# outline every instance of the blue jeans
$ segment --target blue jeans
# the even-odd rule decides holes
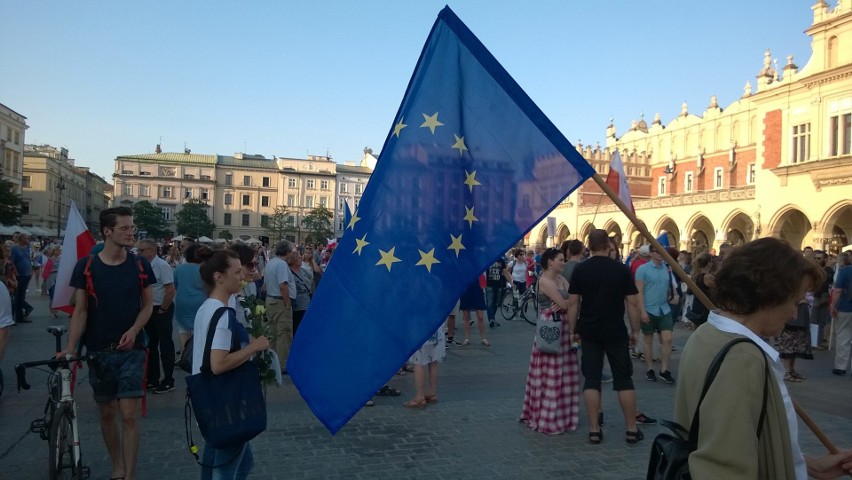
[[[202,456],[202,463],[213,466],[228,462],[228,463],[218,468],[202,467],[201,476],[201,480],[239,480],[246,479],[253,468],[254,464],[250,443],[246,443],[232,448],[218,449],[206,444]]]
[[[495,287],[488,286],[486,289],[486,295],[487,313],[489,321],[494,321],[496,318],[496,313],[500,305],[501,295],[503,291],[503,287]]]

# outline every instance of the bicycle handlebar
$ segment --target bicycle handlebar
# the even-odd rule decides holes
[[[42,366],[49,366],[55,369],[57,367],[63,366],[67,368],[69,364],[79,361],[86,361],[94,359],[96,355],[94,354],[88,354],[83,356],[74,356],[68,355],[64,358],[55,358],[47,360],[21,363],[15,366],[15,370],[17,378],[17,384],[18,392],[31,389],[31,385],[26,382],[26,369]]]

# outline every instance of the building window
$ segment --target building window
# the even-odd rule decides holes
[[[804,124],[793,126],[792,141],[792,150],[791,163],[798,163],[808,161],[810,154],[810,123],[806,123]]]
[[[243,194],[242,197],[242,206],[249,206],[250,204],[250,195],[246,194]]]
[[[325,196],[321,197],[320,198],[320,206],[326,208],[328,207],[328,197],[323,197]]]
[[[296,228],[295,217],[291,215],[287,217],[287,225],[291,227],[292,228]]]
[[[243,186],[251,186],[251,177],[247,175],[243,176]]]
[[[230,226],[232,222],[232,214],[230,213],[225,213],[224,215],[223,222],[225,226]]]
[[[194,179],[194,175],[190,174],[184,174],[184,179]],[[150,173],[146,172],[140,172],[140,175],[150,175]]]
[[[262,186],[265,187],[270,187],[271,185],[271,181],[270,177],[263,177],[262,180]]]
[[[128,184],[124,184],[124,195],[127,196],[132,196],[132,185]],[[164,197],[165,195],[165,191],[166,191],[164,187]]]
[[[667,194],[666,193],[666,177],[658,177],[658,195],[662,196]]]
[[[19,131],[15,131],[14,133],[15,139],[14,143],[17,145],[21,144],[20,143],[20,133]]]
[[[268,227],[269,225],[269,216],[267,215],[261,215],[260,226],[264,228]]]
[[[167,221],[171,221],[174,211],[173,212],[173,207],[161,207],[161,212],[163,219]]]
[[[269,196],[262,196],[261,199],[261,206],[264,207],[269,207]]]
[[[208,189],[203,188],[201,189],[200,190],[200,198],[203,200],[208,200],[209,198],[209,193]]]
[[[311,179],[308,179],[306,182],[306,189],[312,190],[315,189],[315,180]]]
[[[684,176],[684,192],[689,193],[693,192],[694,184],[693,185],[694,177],[694,173],[692,172],[686,172]]]
[[[295,206],[295,195],[290,194],[289,196],[288,194],[287,206],[288,206],[292,207]]]
[[[314,206],[314,197],[309,195],[305,197],[305,207],[308,208],[313,208]]]
[[[25,202],[27,201],[21,203],[21,213],[25,215],[28,214],[29,214],[29,202]]]
[[[344,224],[343,226],[344,221],[343,220],[339,220],[338,223],[338,230],[341,231],[344,229]]]
[[[227,205],[232,205],[233,201],[233,194],[231,193],[225,193],[224,196],[224,204]]]
[[[31,188],[31,176],[27,175],[23,175],[25,176],[22,176],[22,186],[25,188]]]
[[[852,113],[844,114],[830,117],[829,134],[829,148],[830,156],[847,155],[852,151]]]
[[[192,189],[190,188],[186,188],[185,190],[185,194],[184,199],[185,197],[187,199],[192,198]]]
[[[362,193],[363,185],[359,184],[356,184],[355,187],[355,194],[360,194]]]
[[[250,214],[242,214],[242,226],[247,227],[249,226],[250,222]]]
[[[292,189],[295,188],[297,188],[296,183],[296,179],[294,178],[289,178],[288,181],[288,187]]]
[[[202,180],[211,180],[211,177],[208,175],[201,175],[200,178]]]
[[[227,186],[231,186],[233,183],[233,175],[229,173],[225,175],[225,185]]]
[[[348,193],[348,184],[344,183],[340,183],[339,193],[344,194]]]
[[[329,188],[329,182],[326,180],[321,180],[320,185],[320,189],[323,190],[328,190]]]
[[[723,167],[716,167],[714,170],[714,188],[719,189],[723,188],[724,184],[723,171]]]
[[[150,186],[148,185],[140,185],[140,192],[139,192],[141,197],[150,197]]]
[[[754,163],[750,163],[752,164],[748,164],[747,171],[746,183],[751,185],[755,183],[756,177],[756,168]]]
[[[340,211],[344,211],[345,205],[345,199],[341,197],[339,198],[338,209]]]

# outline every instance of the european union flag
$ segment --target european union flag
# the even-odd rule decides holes
[[[288,363],[288,372],[312,411],[335,434],[439,327],[466,287],[498,256],[506,251],[573,190],[594,174],[594,170],[522,90],[459,18],[447,7],[442,10],[429,35],[364,195],[348,224],[296,336]]]

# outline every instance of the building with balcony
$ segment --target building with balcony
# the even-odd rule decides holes
[[[649,126],[641,119],[619,135],[613,122],[607,127],[605,147],[576,146],[602,177],[607,175],[613,151],[618,150],[625,164],[636,213],[654,235],[667,234],[670,244],[682,250],[701,251],[717,249],[724,241],[734,245],[764,236],[782,237],[797,247],[809,246],[835,253],[852,239],[852,47],[852,0],[840,0],[834,9],[822,0],[812,6],[812,25],[804,32],[811,37],[812,55],[800,69],[790,55],[779,69],[769,49],[756,59],[756,77],[746,82],[738,99],[722,109],[714,95],[700,114],[692,113],[684,103],[679,116],[664,124],[658,114]],[[626,253],[643,242],[637,230],[592,181],[588,181],[550,214],[558,219],[556,235],[549,238],[545,222],[533,228],[525,242],[530,245],[558,244],[569,237],[585,240],[592,228],[603,228],[620,239]]]
[[[363,157],[357,166],[354,162],[337,165],[337,199],[334,211],[334,225],[335,235],[338,239],[343,235],[346,225],[344,224],[345,212],[345,205],[348,204],[352,212],[357,209],[362,195],[375,167],[377,160],[371,149],[365,147]]]
[[[24,148],[26,131],[29,127],[26,123],[27,118],[1,103],[0,104],[0,179],[12,182],[16,188],[16,193],[22,193]]]

